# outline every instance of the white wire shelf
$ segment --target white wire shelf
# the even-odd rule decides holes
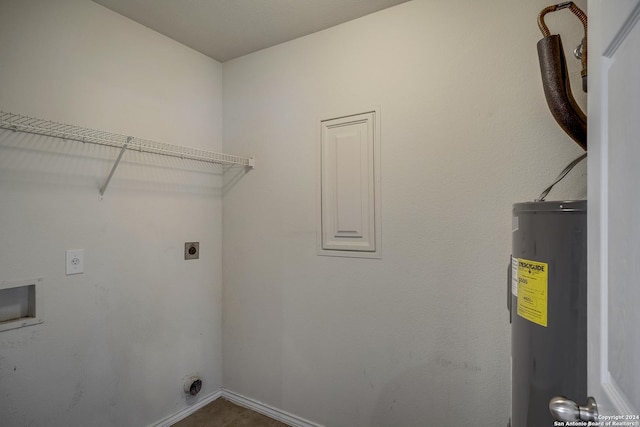
[[[0,111],[0,128],[16,131],[106,146],[120,148],[121,152],[113,166],[110,174],[100,191],[102,196],[125,150],[131,150],[217,164],[231,166],[238,166],[253,168],[255,164],[253,157],[243,157],[180,146],[129,136],[41,119],[8,112]]]
[[[253,159],[232,155],[213,152],[174,145],[102,131],[25,116],[8,112],[0,111],[0,128],[84,142],[120,148],[126,145],[126,149],[212,163],[227,165],[237,165],[249,167],[253,167]]]

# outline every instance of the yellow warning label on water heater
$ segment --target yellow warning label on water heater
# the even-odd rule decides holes
[[[517,270],[518,276],[517,305],[517,314],[521,317],[542,326],[547,327],[548,286],[548,264],[519,258]]]

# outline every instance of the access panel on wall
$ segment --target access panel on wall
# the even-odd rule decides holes
[[[380,256],[379,161],[379,111],[374,110],[363,113],[322,120],[321,125],[319,194],[320,214],[318,252],[322,255],[367,257],[376,258]]]

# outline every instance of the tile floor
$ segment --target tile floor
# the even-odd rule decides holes
[[[220,398],[215,401],[205,406],[186,418],[173,425],[173,427],[288,427],[287,425],[246,408],[234,404],[222,398]]]

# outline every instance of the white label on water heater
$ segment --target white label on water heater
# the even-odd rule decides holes
[[[512,268],[511,281],[511,290],[512,294],[516,297],[518,296],[518,280],[519,282],[518,275],[518,258],[512,257],[511,270]]]

